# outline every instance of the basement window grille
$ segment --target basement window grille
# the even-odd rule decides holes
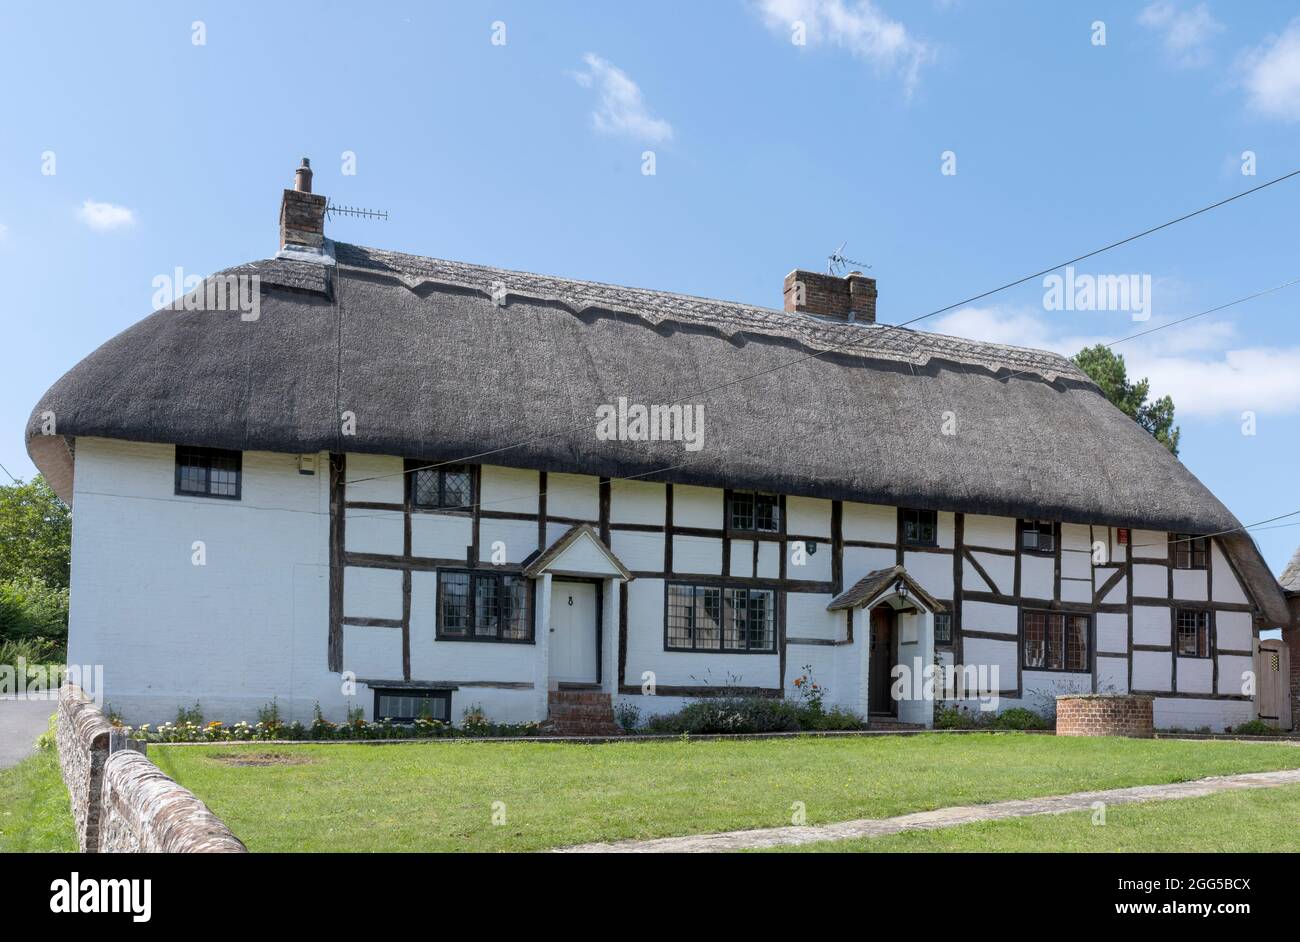
[[[451,706],[451,690],[401,688],[375,688],[374,720],[379,721],[387,719],[397,722],[412,722],[419,718],[450,722]]]

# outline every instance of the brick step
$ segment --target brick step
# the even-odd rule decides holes
[[[605,692],[581,690],[550,690],[548,694],[548,717],[540,729],[545,734],[583,736],[606,736],[619,735],[621,731],[614,719],[611,694]]]
[[[868,728],[878,730],[919,730],[925,728],[923,724],[917,724],[904,722],[891,717],[881,716],[870,716],[868,722]]]

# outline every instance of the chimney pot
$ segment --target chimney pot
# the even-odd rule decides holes
[[[793,313],[804,313],[851,323],[875,324],[876,315],[876,280],[855,271],[842,278],[834,275],[796,269],[786,276],[784,286],[784,310]]]
[[[311,193],[312,174],[309,159],[304,157],[301,164],[295,171],[295,185],[293,189],[284,189],[280,214],[280,249],[289,248],[320,253],[324,243],[324,219],[328,201],[325,196]]]

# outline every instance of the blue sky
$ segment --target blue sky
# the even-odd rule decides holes
[[[875,0],[721,0],[706,3],[313,3],[5,4],[0,18],[0,272],[7,290],[0,364],[0,462],[20,478],[34,473],[21,441],[24,421],[40,394],[83,355],[149,312],[156,277],[176,269],[197,275],[275,252],[279,195],[301,155],[312,157],[316,190],[339,202],[388,209],[389,222],[332,219],[327,233],[338,239],[454,259],[780,306],[782,277],[794,267],[819,269],[840,243],[878,279],[880,321],[897,324],[1300,167],[1300,20],[1294,3],[1038,3]],[[1246,523],[1300,509],[1295,483],[1300,404],[1299,286],[1117,347],[1178,406],[1183,460]],[[1127,311],[1046,311],[1037,281],[917,326],[1071,353],[1297,278],[1298,178],[1078,266],[1081,273],[1151,275],[1152,320],[1135,324]],[[1300,540],[1300,526],[1255,532],[1276,572]],[[1242,175],[1244,151],[1254,153],[1256,175]],[[1255,435],[1241,434],[1245,411],[1255,413]],[[943,174],[943,152],[955,154],[956,174]],[[643,174],[644,151],[654,151],[654,175]],[[342,173],[350,150],[357,172]]]

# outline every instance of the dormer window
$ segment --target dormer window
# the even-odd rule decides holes
[[[1174,568],[1188,570],[1206,569],[1208,564],[1208,538],[1195,536],[1188,534],[1174,534],[1173,539],[1173,550]]]
[[[242,452],[221,449],[184,446],[177,446],[175,461],[175,495],[210,497],[233,500],[240,500],[242,484]]]
[[[901,513],[902,517],[902,537],[905,544],[924,546],[937,546],[937,512],[930,510],[921,510],[903,509]]]
[[[409,497],[412,508],[418,509],[471,511],[473,503],[473,477],[469,466],[456,464],[440,464],[436,462],[407,460],[407,476]]]
[[[775,495],[748,492],[739,492],[731,494],[731,503],[729,515],[730,529],[767,532],[778,532],[780,524],[779,498]]]
[[[1049,521],[1022,519],[1019,523],[1019,540],[1021,551],[1049,555],[1054,553],[1056,544],[1054,525]]]

